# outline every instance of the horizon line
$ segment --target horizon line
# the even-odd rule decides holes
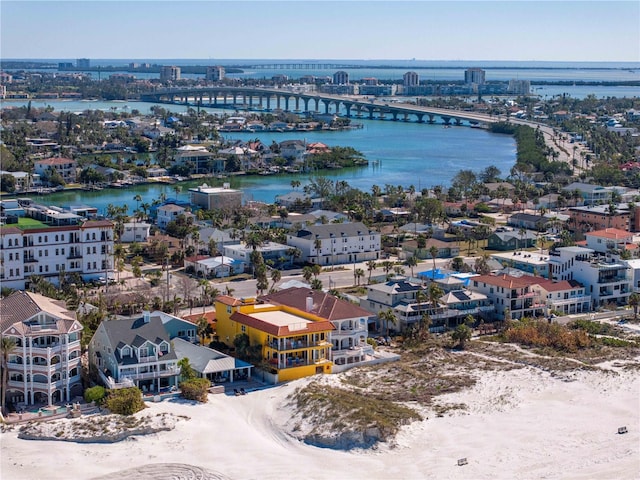
[[[0,61],[35,60],[53,60],[70,59],[87,58],[91,60],[159,60],[208,61],[276,61],[309,61],[326,62],[330,61],[339,62],[383,62],[387,61],[412,63],[415,62],[527,62],[531,63],[535,62],[556,63],[635,63],[640,65],[640,60],[541,60],[531,59],[527,60],[507,59],[414,59],[391,58],[369,59],[347,58],[239,58],[185,57],[100,57],[75,56],[73,57],[0,57]]]

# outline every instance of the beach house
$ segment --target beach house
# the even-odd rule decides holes
[[[83,327],[77,320],[75,313],[67,309],[65,303],[31,292],[17,291],[0,300],[0,336],[15,340],[15,347],[8,352],[7,375],[8,382],[5,394],[7,403],[16,407],[20,405],[47,404],[64,401],[68,402],[83,392],[81,376],[82,369],[80,360],[81,350],[80,340]]]
[[[146,392],[177,386],[179,381],[180,369],[177,364],[178,359],[161,316],[144,311],[142,317],[128,319],[104,320],[98,327],[89,344],[89,360],[91,373],[95,373],[106,387],[111,389],[135,386]]]
[[[255,299],[238,299],[228,296],[220,296],[215,300],[217,328],[217,333],[221,341],[230,347],[234,347],[234,341],[237,336],[245,335],[251,347],[259,347],[259,354],[265,377],[276,383],[293,380],[316,374],[331,373],[333,364],[331,360],[331,335],[335,328],[331,322],[315,314],[284,305],[263,304],[257,303]]]
[[[331,350],[334,373],[340,370],[360,364],[373,356],[373,348],[367,343],[369,322],[374,316],[368,311],[350,302],[321,291],[300,287],[292,287],[259,297],[260,300],[271,304],[284,305],[309,312],[331,322],[335,328],[331,335],[331,341],[333,345]]]
[[[355,223],[332,224],[309,226],[301,229],[296,233],[287,235],[287,245],[298,248],[302,252],[301,259],[308,262],[323,265],[332,265],[380,259],[381,249],[381,234],[369,228],[359,221]]]

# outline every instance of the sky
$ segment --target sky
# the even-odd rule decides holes
[[[404,1],[341,0],[244,1],[240,0],[212,1],[145,0],[139,1],[102,0],[43,1],[21,0],[0,0],[0,58],[75,59],[79,58],[112,59],[306,59],[366,60],[387,59],[447,60],[585,61],[640,62],[640,1],[546,1],[505,0],[439,1],[424,0]]]

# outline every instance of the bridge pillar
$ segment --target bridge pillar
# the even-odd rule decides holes
[[[442,119],[444,124],[446,125],[450,125],[451,121],[451,117],[445,116],[441,116]]]
[[[403,121],[406,122],[408,121],[408,115],[409,114],[405,113],[403,115]]]
[[[329,114],[330,101],[325,101],[325,114]]]
[[[455,118],[454,120],[456,125],[459,126],[462,124],[462,120],[458,118]]]
[[[286,96],[284,97],[285,101],[285,111],[289,111],[289,103],[290,97],[288,96]]]
[[[374,108],[370,107],[372,108],[368,108],[369,114],[369,119],[373,119],[374,117]]]
[[[276,95],[276,109],[280,109],[280,103],[281,97],[280,95]]]
[[[315,109],[314,111],[318,112],[319,110],[319,104],[320,100],[317,98],[313,99],[315,100]]]
[[[420,113],[416,113],[417,121],[419,123],[423,123],[424,121],[423,119],[424,115],[425,114]]]
[[[235,92],[233,95],[233,105],[236,105],[237,103],[237,95]]]
[[[270,100],[272,96],[268,95],[266,97],[266,106],[267,110],[271,110]]]
[[[428,114],[429,119],[428,122],[429,123],[431,124],[435,123],[435,116],[432,114]]]
[[[344,106],[346,111],[346,117],[351,117],[351,109],[353,105],[354,104],[348,103],[343,103]]]
[[[392,116],[394,121],[397,121],[398,120],[397,115],[398,117],[398,112],[394,112],[396,111],[392,112]]]
[[[307,112],[309,111],[308,107],[309,99],[307,98],[303,98],[304,108],[305,112]]]
[[[227,92],[223,93],[223,105],[227,106],[227,93],[225,93]]]
[[[296,96],[295,99],[295,110],[297,111],[301,110],[299,108],[300,97]]]

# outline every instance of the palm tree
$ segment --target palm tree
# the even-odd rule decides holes
[[[320,238],[316,238],[314,242],[314,247],[316,251],[317,262],[316,262],[319,266],[320,262],[320,256],[322,244],[322,242]]]
[[[417,258],[414,254],[405,260],[405,264],[411,269],[411,275],[413,278],[414,274],[414,267],[417,266],[418,262],[417,263]]]
[[[432,258],[433,263],[432,278],[435,278],[436,264],[435,260],[438,254],[438,248],[434,245],[432,245],[429,250],[429,252]]]
[[[377,265],[376,261],[375,260],[371,260],[367,262],[367,269],[369,273],[368,280],[368,284],[372,283],[371,282],[371,277],[372,273],[375,269]]]
[[[201,339],[201,344],[204,344],[209,328],[209,324],[205,316],[203,315],[199,317],[197,325],[197,332]]]
[[[439,304],[439,300],[444,294],[443,290],[434,282],[430,282],[428,289],[428,296],[433,309],[434,309],[434,313]]]
[[[389,323],[396,325],[397,323],[397,319],[392,309],[388,308],[378,313],[378,318],[385,322],[386,336],[388,337],[390,332]]]
[[[179,185],[174,185],[172,188],[176,194],[176,200],[178,200],[178,197],[181,191],[182,191],[182,187]]]
[[[272,284],[271,291],[275,291],[275,287],[278,281],[280,281],[282,275],[281,274],[280,270],[276,269],[272,269],[271,272],[271,276]]]
[[[17,345],[15,338],[6,336],[2,336],[0,342],[1,356],[0,360],[1,360],[0,368],[2,373],[2,378],[1,383],[2,387],[0,413],[5,414],[5,405],[7,393],[8,379],[8,370],[9,356]]]
[[[527,232],[527,230],[523,227],[522,226],[519,230],[519,234],[521,243],[523,239]],[[523,250],[523,247],[522,242],[520,245],[520,250]]]
[[[142,197],[140,194],[136,194],[133,198],[134,201],[136,201],[136,211],[138,211],[140,206],[140,204],[142,201]]]
[[[632,307],[634,312],[634,320],[637,320],[638,310],[638,308],[640,304],[640,295],[634,292],[629,296],[628,301],[628,305]]]

